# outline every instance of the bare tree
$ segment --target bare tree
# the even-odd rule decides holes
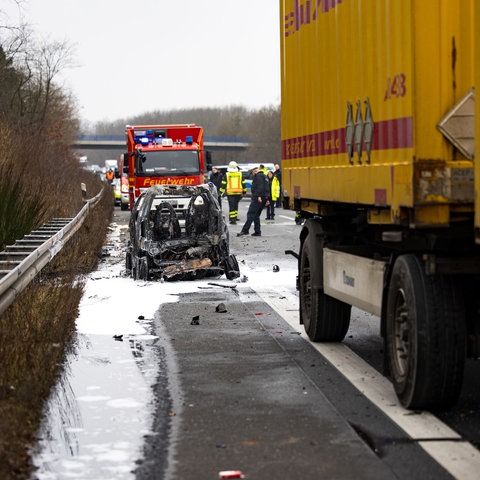
[[[65,40],[63,41],[42,42],[37,49],[33,49],[33,55],[25,59],[26,67],[33,65],[33,83],[35,84],[37,95],[36,101],[39,101],[39,123],[43,124],[46,118],[49,106],[52,101],[57,95],[59,91],[54,82],[59,73],[64,70],[74,66],[73,57],[74,47]]]

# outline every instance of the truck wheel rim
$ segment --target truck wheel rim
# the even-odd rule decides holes
[[[408,368],[408,361],[410,350],[410,330],[406,298],[403,289],[398,289],[396,296],[395,303],[394,342],[394,358],[398,372],[402,377],[406,375]]]

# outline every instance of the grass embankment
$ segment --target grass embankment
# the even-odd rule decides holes
[[[32,478],[32,467],[28,450],[35,445],[35,439],[42,417],[42,409],[52,387],[61,372],[66,353],[71,349],[79,302],[83,292],[85,276],[94,269],[98,262],[112,213],[113,201],[111,189],[107,187],[101,201],[89,214],[83,226],[55,258],[22,293],[15,303],[0,318],[0,476],[2,480]],[[0,158],[0,249],[52,218],[74,216],[83,205],[79,182],[85,182],[90,196],[94,196],[102,187],[100,180],[88,172],[82,171],[75,160],[66,159],[61,168],[45,177],[40,175],[29,177],[15,175],[15,168],[9,168],[9,164]],[[36,157],[40,163],[46,159]],[[44,168],[38,167],[37,173]]]

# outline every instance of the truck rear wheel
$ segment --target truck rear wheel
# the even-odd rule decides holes
[[[319,286],[323,273],[323,254],[321,244],[316,242],[311,234],[306,238],[302,248],[300,260],[300,280],[299,284],[300,290],[300,304],[301,316],[306,333],[312,341],[335,342],[342,341],[347,333],[350,322],[351,306],[324,293],[323,289]]]
[[[416,255],[402,255],[395,261],[388,291],[386,318],[386,356],[393,384],[397,395],[403,406],[412,409],[440,409],[450,407],[457,401],[461,388],[465,359],[465,320],[464,301],[459,282],[454,282],[451,277],[438,275],[427,275],[421,261]]]

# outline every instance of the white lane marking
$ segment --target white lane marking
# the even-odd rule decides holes
[[[432,458],[457,479],[468,480],[478,480],[480,468],[480,452],[468,442],[462,440],[460,435],[428,412],[415,413],[405,409],[399,404],[390,381],[378,372],[342,343],[332,344],[311,343],[298,319],[298,297],[288,291],[275,292],[271,290],[255,288],[256,293],[269,305],[293,328],[336,368],[364,395],[423,448]],[[433,439],[440,441],[428,440]]]
[[[425,451],[457,479],[468,480],[478,480],[480,467],[479,452],[475,447],[466,441],[458,442],[453,442],[443,441],[437,442],[433,441],[425,442],[420,441],[419,444]]]

